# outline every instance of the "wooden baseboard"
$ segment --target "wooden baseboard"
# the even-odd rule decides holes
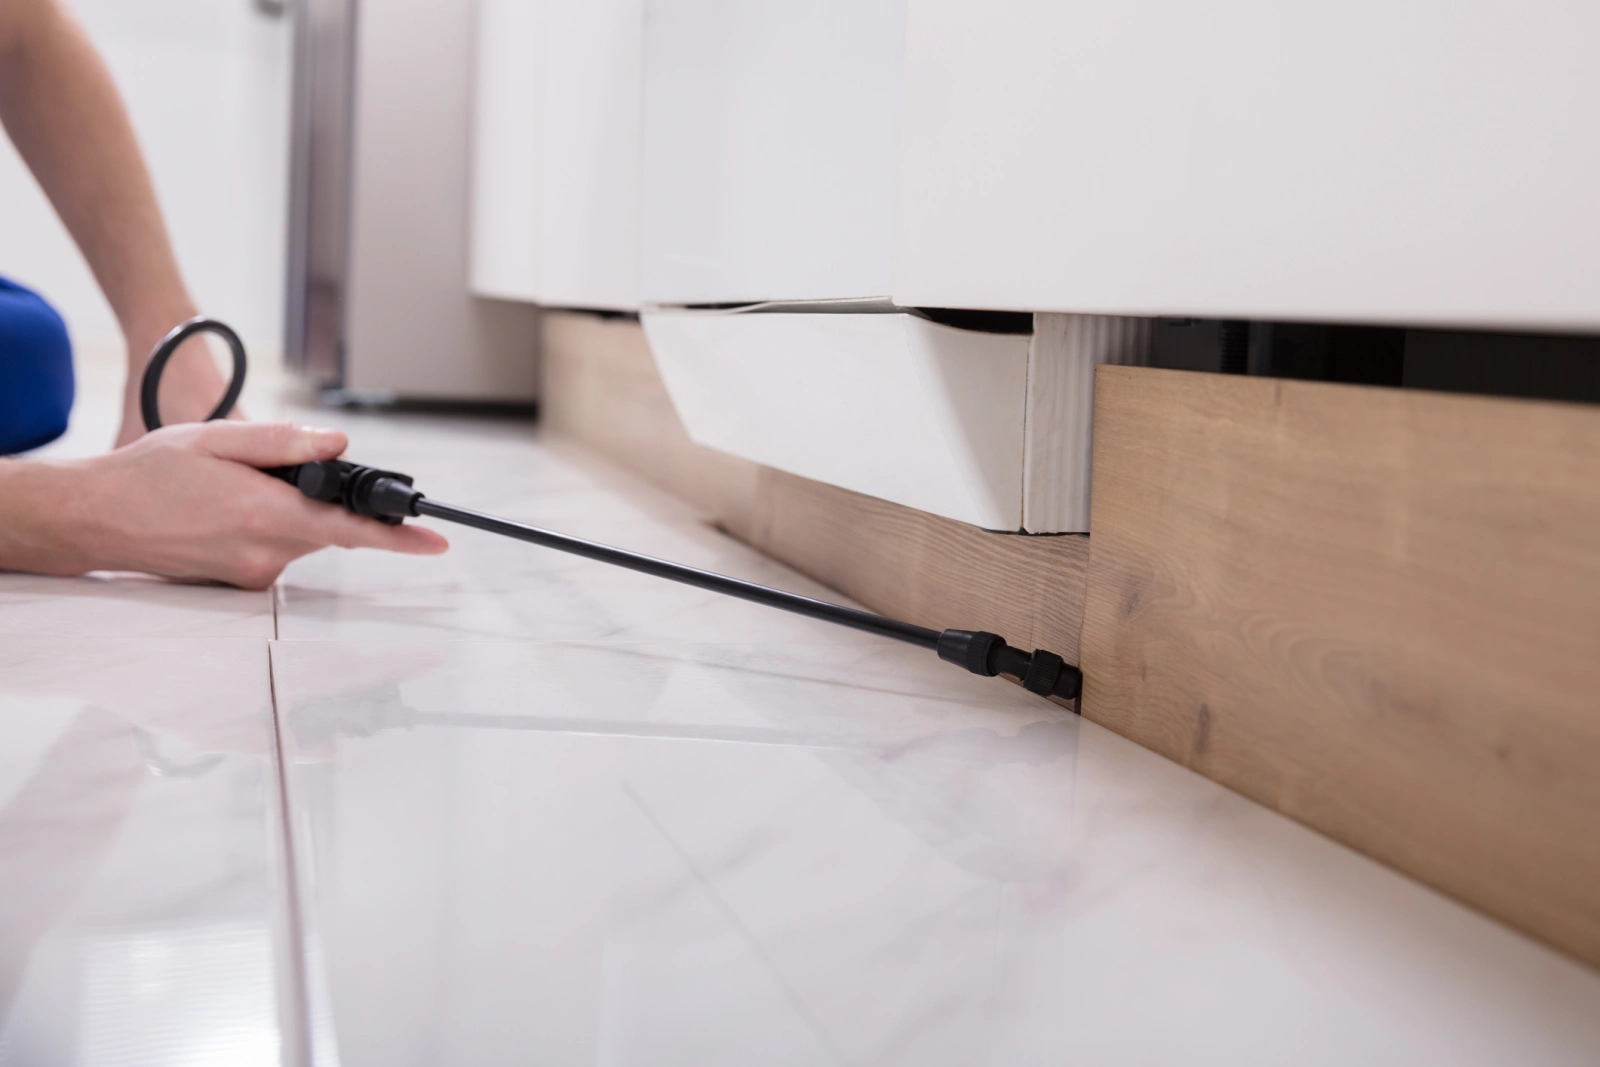
[[[699,507],[729,533],[875,611],[931,627],[987,628],[1019,646],[1047,648],[1077,663],[1088,552],[1087,537],[999,534],[767,468],[693,444],[675,413],[638,323],[573,312],[546,312],[544,318],[542,410],[547,429],[579,441]]]
[[[1082,649],[1085,716],[1594,964],[1600,964],[1600,408],[1132,368],[1102,367],[1097,376],[1092,549]]]
[[[997,632],[1019,648],[1046,648],[1077,664],[1089,541],[1082,535],[1009,535],[990,532],[763,467],[757,486],[749,543],[803,573],[841,591],[878,612],[934,628],[956,627]]]

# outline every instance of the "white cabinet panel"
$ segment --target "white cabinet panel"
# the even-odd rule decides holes
[[[480,296],[529,301],[537,300],[540,275],[538,94],[541,64],[531,61],[537,55],[540,0],[480,0],[473,124],[471,272],[471,289]]]
[[[1591,3],[1380,0],[1288,5],[1263,0],[1086,2],[910,0],[895,301],[916,305],[1589,329],[1600,327],[1600,88],[1600,6]]]
[[[906,313],[731,313],[646,310],[642,321],[666,386],[691,437],[698,443],[799,475],[992,529],[1015,530],[1021,526],[1024,400],[1030,337],[953,329]]]
[[[478,90],[474,130],[473,289],[481,295],[536,302],[549,306],[628,310],[638,307],[638,244],[641,0],[481,0],[478,54]]]
[[[642,295],[648,303],[685,304],[887,296],[891,285],[898,113],[902,88],[903,0],[646,0],[644,143],[641,257]]]
[[[70,6],[104,57],[132,119],[184,276],[200,308],[238,328],[256,360],[264,362],[281,349],[291,53],[291,25],[245,0],[151,0],[133,5],[119,0],[72,0]],[[78,350],[120,354],[124,342],[119,325],[75,243],[10,141],[0,132],[0,273],[38,290],[64,315]]]
[[[782,304],[728,311],[649,309],[641,316],[649,343],[678,413],[695,442],[781,470],[990,529],[1036,533],[1088,532],[1095,366],[1147,363],[1153,334],[1149,320],[1098,316],[1037,314],[1032,335],[955,329],[881,303],[862,301],[815,305]]]

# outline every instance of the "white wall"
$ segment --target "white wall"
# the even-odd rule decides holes
[[[106,58],[131,111],[186,278],[202,309],[234,323],[254,350],[271,359],[281,346],[287,168],[290,35],[287,20],[261,13],[250,0],[79,0],[73,5]],[[64,228],[10,144],[0,139],[0,272],[39,290],[61,310],[79,347],[121,347],[115,320]]]

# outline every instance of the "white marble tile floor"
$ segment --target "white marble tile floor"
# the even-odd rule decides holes
[[[0,1064],[276,1064],[282,1061],[292,975],[274,964],[287,950],[281,817],[265,637],[126,637],[89,626],[92,600],[79,599],[84,636],[6,635],[0,642]],[[0,618],[42,612],[60,630],[61,610],[32,601],[0,607]]]
[[[468,530],[443,527],[455,547],[434,560],[329,551],[294,564],[271,595],[110,575],[72,581],[0,574],[0,1065],[45,1063],[634,1064],[971,1064],[1592,1063],[1600,1061],[1600,974],[1007,683],[970,677],[917,650]],[[713,530],[682,505],[584,455],[544,443],[525,423],[437,416],[300,412],[351,431],[353,458],[410,472],[437,498],[813,594],[825,591]],[[274,414],[277,400],[254,396],[252,411]]]

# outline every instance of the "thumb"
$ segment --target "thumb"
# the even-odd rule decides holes
[[[285,422],[259,423],[226,420],[206,422],[199,436],[200,447],[215,457],[239,462],[256,467],[288,466],[337,457],[347,448],[347,436],[340,431]]]

